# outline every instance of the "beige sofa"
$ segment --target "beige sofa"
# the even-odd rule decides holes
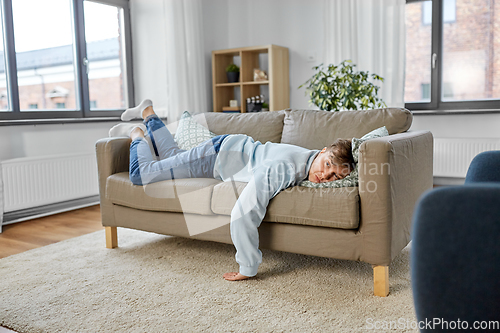
[[[211,131],[217,134],[245,133],[262,142],[270,141],[293,144],[312,149],[321,149],[338,138],[360,137],[372,130],[385,125],[391,135],[364,142],[360,148],[359,187],[318,189],[296,186],[281,192],[271,201],[263,223],[259,228],[261,248],[311,255],[360,261],[372,264],[374,269],[374,294],[385,297],[389,292],[389,278],[388,267],[393,259],[409,243],[412,213],[418,197],[432,186],[433,137],[429,131],[408,132],[413,116],[407,109],[388,108],[378,110],[337,112],[294,110],[240,114],[207,113],[196,116],[200,122],[205,121]],[[160,182],[144,186],[135,186],[130,182],[128,172],[130,140],[125,138],[104,138],[96,143],[102,219],[106,232],[106,243],[109,248],[117,247],[117,226],[170,235],[227,243],[231,244],[229,221],[231,210],[245,183],[222,182],[214,179],[182,179]]]

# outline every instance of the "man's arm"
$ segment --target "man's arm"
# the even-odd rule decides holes
[[[295,168],[290,163],[283,161],[267,163],[256,169],[252,178],[243,191],[237,201],[231,213],[231,237],[237,251],[236,256],[236,260],[240,266],[240,274],[248,277],[256,275],[259,266],[262,260],[262,255],[259,249],[259,238],[258,229],[265,215],[269,201],[282,190],[292,185],[294,181]]]

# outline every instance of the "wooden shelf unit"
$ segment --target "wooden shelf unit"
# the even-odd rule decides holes
[[[246,111],[246,99],[254,96],[261,95],[261,87],[268,87],[268,93],[264,95],[270,111],[276,111],[289,108],[289,53],[288,48],[275,45],[237,48],[222,50],[212,51],[212,76],[213,98],[213,112],[222,112],[223,107],[229,106],[229,101],[233,99],[237,99],[242,113]],[[225,68],[232,63],[236,63],[240,68],[240,73],[239,82],[233,83],[228,83]],[[265,81],[254,81],[253,76],[255,68],[266,70],[269,79]]]

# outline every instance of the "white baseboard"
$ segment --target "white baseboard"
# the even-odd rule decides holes
[[[465,181],[465,178],[444,177],[443,177],[433,177],[433,183],[434,185],[443,186],[448,186],[463,185]]]
[[[64,212],[78,209],[94,205],[99,204],[100,200],[98,195],[77,199],[67,201],[48,205],[4,213],[2,225],[5,225],[24,221]]]

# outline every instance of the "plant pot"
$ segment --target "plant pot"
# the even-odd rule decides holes
[[[228,83],[232,83],[240,81],[239,80],[239,72],[226,72],[228,81]]]

